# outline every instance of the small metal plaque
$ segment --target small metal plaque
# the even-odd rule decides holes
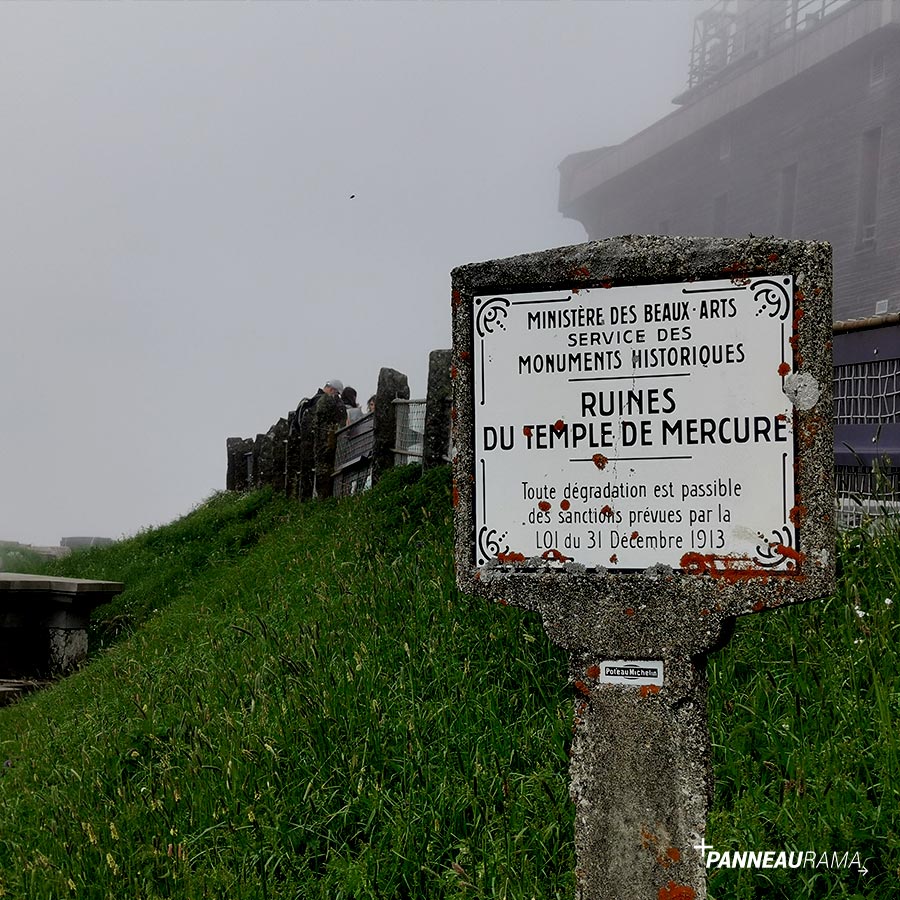
[[[664,683],[664,664],[662,660],[606,660],[599,665],[600,673],[597,679],[599,683],[614,684],[634,686],[655,686],[662,687]]]

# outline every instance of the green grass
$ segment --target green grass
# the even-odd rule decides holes
[[[709,706],[716,788],[708,839],[718,850],[781,850],[859,853],[869,873],[860,876],[857,869],[745,870],[716,869],[710,880],[710,894],[716,898],[797,897],[834,898],[893,898],[900,895],[900,708],[898,639],[900,635],[900,533],[895,522],[876,532],[861,530],[843,536],[839,549],[839,590],[834,597],[770,614],[744,617],[726,650],[711,657]]]
[[[419,479],[411,466],[359,498],[297,505],[267,493],[216,496],[181,521],[110,547],[76,553],[51,567],[59,574],[126,581],[127,591],[96,613],[93,658],[80,672],[0,713],[0,895],[12,898],[511,898],[571,898],[574,893],[573,811],[566,792],[572,705],[564,653],[549,644],[536,617],[460,595],[453,586],[449,477],[443,469]],[[708,838],[718,849],[861,850],[870,871],[716,871],[709,884],[714,898],[892,898],[900,893],[898,834],[897,648],[900,539],[860,533],[841,547],[841,591],[838,598],[741,620],[734,641],[710,661],[710,719],[717,789]]]
[[[571,725],[563,658],[550,647],[533,617],[459,596],[453,585],[448,527],[449,484],[443,470],[413,485],[404,471],[362,499],[296,506],[272,497],[219,498],[169,530],[143,535],[107,554],[96,551],[66,560],[67,570],[135,582],[106,621],[133,629],[56,687],[0,713],[0,758],[11,760],[0,781],[0,883],[9,897],[330,897],[570,897],[573,891],[572,820],[567,801],[565,748]],[[179,590],[153,597],[161,572],[178,573]],[[260,537],[251,523],[265,521],[272,529]],[[229,547],[215,554],[217,535],[227,538]],[[196,544],[215,557],[206,566]]]
[[[43,557],[28,547],[23,546],[5,545],[0,542],[0,572],[28,572],[43,565]]]

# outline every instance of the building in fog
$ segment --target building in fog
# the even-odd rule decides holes
[[[687,90],[674,99],[678,109],[621,144],[569,155],[561,164],[560,211],[583,224],[591,240],[628,233],[740,236],[755,234],[830,241],[834,249],[835,319],[844,320],[900,312],[900,0],[721,0],[704,8],[696,17]]]

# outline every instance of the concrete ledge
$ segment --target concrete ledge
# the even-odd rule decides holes
[[[118,582],[11,573],[0,573],[0,678],[19,678],[50,673],[64,673],[71,670],[87,657],[88,629],[92,609],[110,600],[124,590],[124,583]]]
[[[0,591],[51,591],[57,593],[85,593],[98,592],[107,593],[113,596],[124,591],[124,583],[107,581],[14,573],[0,572]]]

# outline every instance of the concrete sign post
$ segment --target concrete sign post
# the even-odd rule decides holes
[[[459,585],[467,592],[539,611],[550,638],[568,650],[576,700],[570,788],[576,807],[577,895],[584,900],[687,900],[706,896],[702,846],[711,787],[703,655],[723,642],[734,616],[820,597],[833,591],[833,485],[830,248],[824,244],[793,241],[626,237],[457,268],[453,273],[456,554]]]

